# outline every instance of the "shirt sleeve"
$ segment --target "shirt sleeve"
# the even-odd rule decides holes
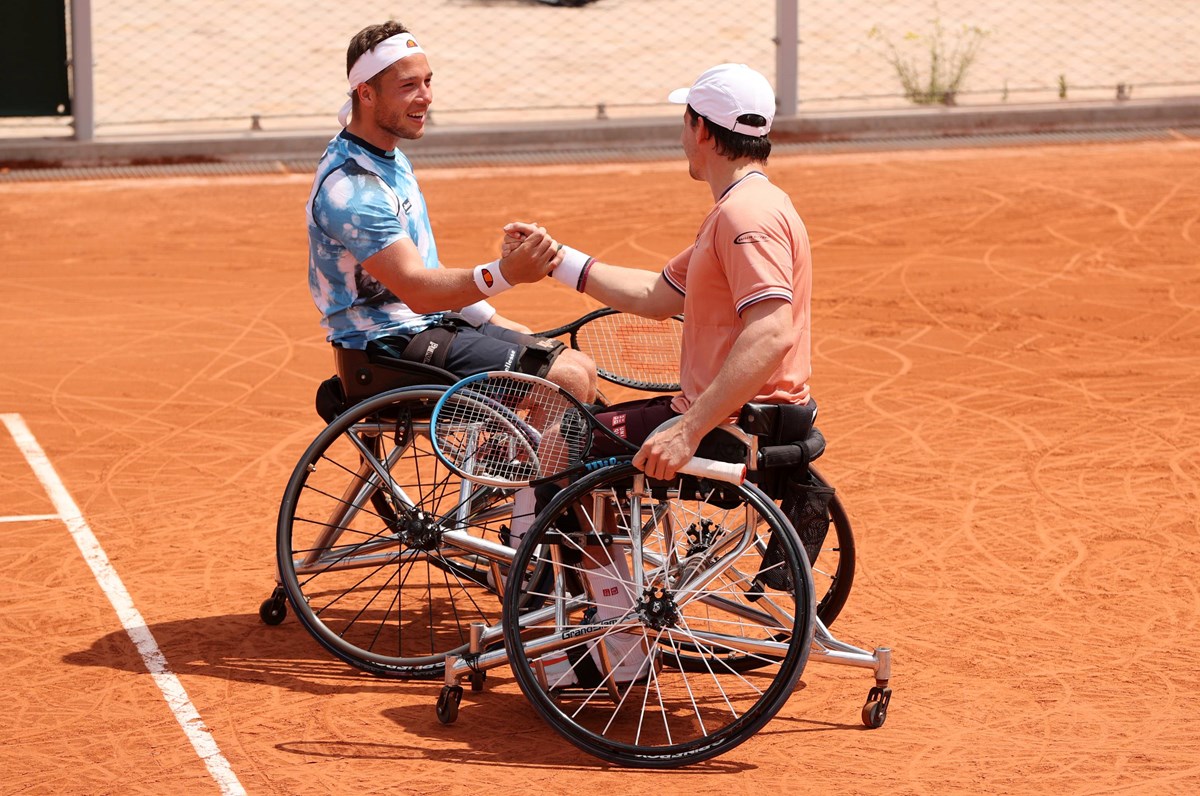
[[[395,193],[388,188],[378,176],[366,171],[338,171],[325,181],[314,200],[314,216],[327,235],[341,243],[359,264],[402,238],[408,237],[401,208]]]
[[[680,294],[685,294],[688,268],[694,248],[694,244],[672,258],[664,268],[662,275],[669,285]]]
[[[754,212],[746,208],[732,208],[720,218],[714,237],[714,245],[717,249],[734,299],[736,312],[740,315],[747,307],[764,300],[781,299],[791,303],[793,299],[793,273],[795,266],[795,256],[786,227],[774,213]]]

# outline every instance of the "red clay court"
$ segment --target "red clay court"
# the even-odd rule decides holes
[[[782,793],[805,789],[854,794],[1193,793],[1200,776],[1195,688],[1200,679],[1200,585],[1200,140],[1177,140],[774,157],[769,174],[792,195],[815,244],[814,384],[829,448],[821,464],[851,512],[858,545],[858,578],[836,630],[842,640],[895,649],[890,716],[881,730],[863,730],[857,714],[871,679],[865,671],[811,664],[787,707],[757,736],[722,758],[670,773],[611,768],[568,745],[534,715],[506,668],[494,671],[484,694],[466,694],[457,724],[442,727],[433,714],[439,683],[375,680],[331,659],[293,620],[268,628],[257,611],[274,584],[274,525],[280,497],[293,464],[321,426],[311,402],[332,361],[306,287],[303,209],[310,175],[1,183],[0,496],[2,668],[8,704],[0,724],[0,767],[6,793],[208,793],[232,782],[255,794],[542,792]],[[503,222],[534,218],[569,243],[609,261],[655,268],[689,242],[712,199],[679,162],[419,171],[444,262],[465,267],[495,256]],[[536,329],[563,323],[596,305],[553,281],[507,292],[493,303]],[[187,735],[123,625],[141,619],[197,714]],[[78,546],[83,521],[112,568],[98,581]],[[46,473],[55,473],[79,512],[68,518],[47,492]],[[228,769],[212,775],[188,737],[205,736]],[[101,584],[119,579],[137,612],[118,615]],[[36,467],[14,431],[25,427],[46,456]]]

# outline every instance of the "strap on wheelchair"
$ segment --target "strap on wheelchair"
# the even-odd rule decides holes
[[[813,428],[817,414],[817,404],[813,399],[806,404],[779,404],[749,403],[744,406],[739,414],[738,425],[750,434],[763,438],[770,444],[789,443],[804,440]]]
[[[386,339],[378,339],[369,341],[366,348],[369,361],[374,364],[408,370],[420,371],[422,365],[445,372],[445,366],[451,343],[457,333],[457,327],[451,324],[439,324],[428,328],[412,336],[403,349],[399,350]]]
[[[796,473],[806,473],[811,462],[820,457],[825,449],[825,438],[814,425],[817,414],[817,403],[811,400],[805,405],[748,403],[739,414],[737,425],[754,438],[757,444],[751,447],[750,469],[754,480],[768,495],[777,498],[785,494],[792,476]]]
[[[753,469],[766,470],[800,467],[807,468],[808,464],[823,453],[825,446],[824,437],[814,425],[817,414],[817,403],[811,400],[805,405],[750,403],[746,404],[739,414],[737,426],[761,440],[751,465]]]

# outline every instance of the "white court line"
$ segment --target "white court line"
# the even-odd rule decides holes
[[[102,589],[115,609],[124,628],[140,653],[145,664],[181,727],[223,794],[245,794],[246,792],[199,715],[178,678],[170,670],[163,654],[105,553],[42,449],[20,416],[16,414],[0,414],[1,419],[45,489],[58,514],[43,516],[58,519],[65,523]]]
[[[59,514],[42,514],[40,515],[22,515],[0,516],[0,523],[7,522],[30,522],[52,520],[59,520]]]

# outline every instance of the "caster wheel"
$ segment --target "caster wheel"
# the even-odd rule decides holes
[[[263,623],[274,626],[282,623],[287,615],[287,602],[282,589],[278,586],[274,593],[260,605],[259,612],[260,618]]]
[[[890,701],[891,689],[887,688],[873,687],[869,693],[867,701],[863,706],[861,716],[863,724],[868,728],[876,729],[882,726],[886,720],[888,705]]]
[[[477,672],[472,672],[469,676],[471,687],[472,692],[483,692],[486,678],[486,672],[479,671]]]
[[[444,686],[437,701],[436,714],[440,723],[447,725],[454,723],[457,717],[459,706],[463,692],[462,686]]]

